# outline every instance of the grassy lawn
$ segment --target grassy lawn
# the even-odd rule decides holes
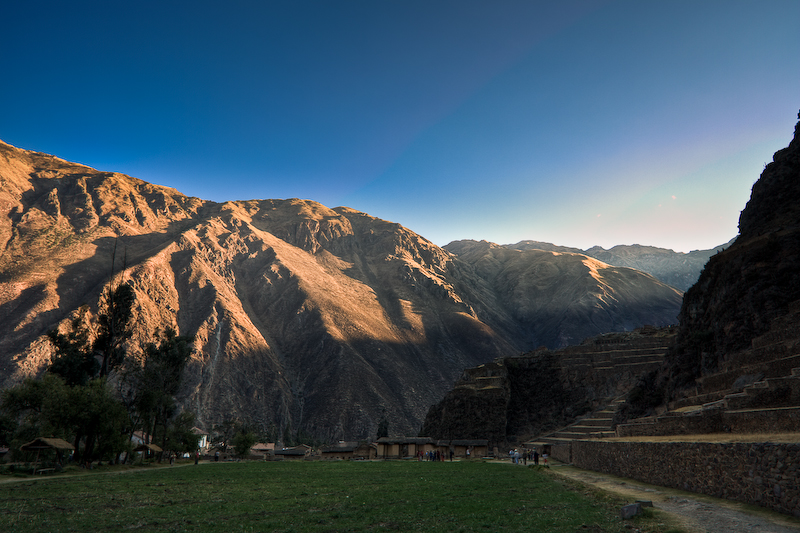
[[[73,476],[57,475],[45,480],[29,480],[0,484],[0,530],[7,532],[183,531],[222,532],[343,532],[347,531],[522,532],[631,531],[617,518],[621,501],[593,493],[578,485],[554,477],[540,467],[534,468],[477,462],[343,462],[268,462],[217,463]],[[645,520],[635,525],[649,532],[658,530],[654,520]]]

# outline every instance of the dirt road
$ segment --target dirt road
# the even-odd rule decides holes
[[[609,492],[615,493],[633,502],[637,500],[649,500],[653,502],[654,507],[671,515],[682,528],[693,533],[721,533],[744,532],[773,533],[797,533],[800,529],[800,520],[778,513],[754,506],[698,494],[649,485],[637,481],[579,469],[571,466],[554,463],[550,470],[555,474],[567,477]]]

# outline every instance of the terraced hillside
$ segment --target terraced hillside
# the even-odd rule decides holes
[[[587,339],[583,344],[554,351],[539,350],[517,357],[504,358],[466,370],[449,394],[428,412],[421,434],[439,439],[466,438],[487,438],[494,445],[523,442],[529,437],[565,426],[596,411],[601,410],[636,384],[641,376],[661,366],[664,356],[675,341],[675,328],[642,328],[630,333],[613,333]],[[610,432],[611,420],[609,416],[605,428],[600,423],[587,431]]]
[[[669,404],[669,410],[659,416],[643,417],[618,426],[616,434],[621,437],[701,434],[718,433],[756,433],[800,431],[800,302],[795,302],[787,315],[775,319],[769,331],[753,339],[749,348],[730,355],[720,366],[718,371],[697,379],[695,388],[686,390],[683,396]]]

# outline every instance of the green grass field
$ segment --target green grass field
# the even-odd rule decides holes
[[[363,531],[488,532],[524,532],[628,531],[617,515],[621,502],[552,476],[545,469],[478,462],[259,462],[221,463],[99,472],[73,476],[61,475],[0,484],[0,532],[94,532],[98,531],[199,532],[359,532]],[[658,528],[645,518],[635,527],[654,532]]]

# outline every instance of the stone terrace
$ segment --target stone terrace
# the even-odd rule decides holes
[[[615,437],[613,422],[615,413],[624,402],[622,398],[635,383],[639,376],[658,368],[675,339],[674,331],[666,330],[665,334],[645,336],[631,336],[627,334],[609,334],[591,339],[580,345],[565,348],[559,351],[562,371],[571,383],[590,381],[596,384],[598,390],[606,395],[599,409],[558,431],[537,437],[537,441],[555,444],[562,444],[578,439]]]
[[[734,354],[725,360],[716,373],[698,379],[695,389],[683,398],[672,403],[669,411],[660,416],[641,418],[617,427],[617,435],[621,437],[636,436],[680,435],[730,432],[739,433],[790,432],[800,431],[800,302],[793,305],[788,314],[775,320],[767,333],[752,340],[750,349]]]
[[[788,314],[775,320],[767,333],[752,340],[750,348],[728,357],[716,372],[698,379],[694,389],[670,405],[670,410],[659,416],[642,418],[616,426],[616,436],[605,430],[604,423],[614,411],[614,403],[598,414],[547,437],[553,445],[551,453],[553,458],[583,468],[759,505],[800,517],[800,486],[796,481],[800,466],[800,302],[796,302]],[[589,428],[602,425],[604,429],[598,432]]]

